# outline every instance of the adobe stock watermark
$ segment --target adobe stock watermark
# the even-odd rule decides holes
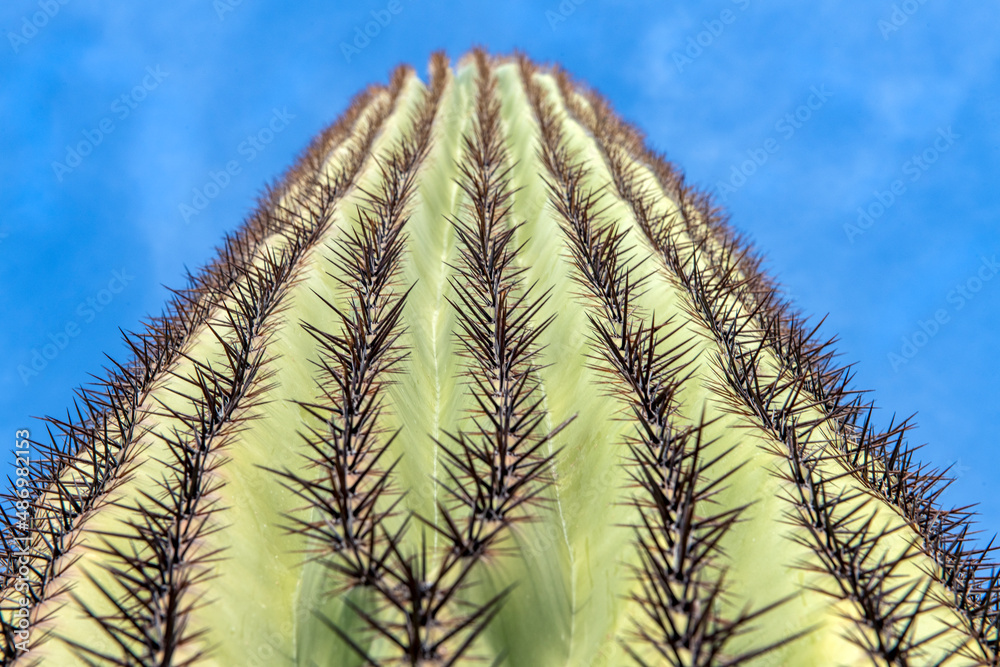
[[[907,190],[906,182],[900,177],[891,182],[886,190],[875,190],[868,204],[858,207],[856,223],[845,223],[843,229],[850,243],[854,244],[857,237],[864,234],[876,224]],[[921,152],[912,155],[900,168],[903,176],[908,177],[909,182],[917,182],[955,143],[961,137],[949,127],[937,129],[937,135],[931,144]]]
[[[32,494],[30,478],[31,474],[31,451],[30,430],[20,429],[15,432],[15,473],[13,497],[14,522],[6,538],[7,544],[7,575],[14,580],[14,591],[20,594],[20,598],[13,596],[7,598],[8,603],[13,603],[14,608],[11,616],[10,627],[13,632],[13,643],[18,650],[28,653],[30,644],[30,614],[33,600],[29,597],[33,558],[32,547],[31,516]]]
[[[160,65],[147,67],[140,83],[123,93],[112,102],[109,109],[111,113],[100,120],[96,127],[82,131],[83,138],[74,145],[67,144],[64,162],[53,161],[51,166],[58,182],[62,182],[65,176],[80,166],[86,158],[114,132],[120,122],[126,121],[151,92],[157,89],[169,73],[163,71]]]
[[[554,10],[550,9],[545,11],[545,17],[550,26],[551,30],[555,31],[560,24],[565,22],[576,10],[580,6],[587,0],[562,0]]]
[[[93,322],[122,291],[134,280],[134,276],[130,274],[124,268],[112,272],[111,278],[102,289],[78,304],[74,312],[75,317],[67,321],[61,329],[47,336],[48,341],[39,347],[32,348],[30,362],[18,365],[17,371],[24,385],[28,386],[31,379],[41,374],[53,360],[57,358],[82,331],[82,326]]]
[[[383,9],[371,11],[372,20],[355,27],[354,36],[352,43],[341,41],[340,48],[346,62],[350,63],[352,59],[369,46],[372,39],[376,38],[387,27],[392,23],[393,17],[399,15],[404,9],[401,0],[390,0]]]
[[[246,621],[242,622],[239,627],[233,634],[241,638],[240,640],[246,649],[246,656],[242,664],[246,667],[270,667],[278,662],[285,637],[294,636],[295,629],[290,618],[283,617],[280,621],[276,620],[272,627],[263,632]]]
[[[242,173],[244,165],[253,162],[266,147],[273,142],[276,136],[285,130],[296,116],[288,112],[286,108],[279,109],[274,108],[270,119],[264,127],[246,137],[237,147],[236,152],[241,159],[232,159],[227,161],[222,169],[209,171],[208,177],[202,186],[194,188],[190,202],[179,203],[179,212],[185,223],[190,223],[191,218],[198,215],[231,184],[232,178]]]
[[[739,14],[728,8],[721,11],[717,18],[703,21],[702,25],[704,29],[687,38],[685,47],[680,51],[673,51],[672,59],[679,73],[683,72],[684,68],[694,63],[706,50],[714,45],[716,41],[725,31],[726,27],[736,22]],[[730,0],[742,12],[749,8],[752,0]]]
[[[879,20],[877,26],[880,31],[884,41],[887,41],[892,34],[900,30],[919,10],[928,0],[904,0],[903,2],[892,5],[892,10],[888,18]]]
[[[214,0],[213,4],[213,8],[215,11],[219,20],[224,22],[226,14],[233,12],[236,8],[242,4],[243,0]]]
[[[18,32],[8,31],[7,36],[9,42],[14,53],[18,54],[21,48],[26,45],[60,13],[62,6],[68,4],[70,0],[38,0],[37,5],[39,10],[23,17]]]
[[[887,358],[893,371],[897,373],[900,367],[907,364],[940,332],[941,328],[951,321],[954,313],[962,310],[983,288],[985,284],[993,279],[1000,271],[1000,265],[995,254],[988,258],[982,255],[980,265],[975,274],[955,286],[946,296],[946,302],[951,308],[938,308],[930,319],[918,321],[918,326],[912,333],[903,337],[898,351],[888,353]]]
[[[985,116],[988,122],[1000,126],[1000,95],[994,95],[985,99],[984,102],[986,109]]]
[[[964,464],[962,459],[960,458],[950,464],[948,468],[945,472],[945,474],[957,480],[965,476],[968,472],[972,470],[972,467]]]
[[[814,113],[821,109],[833,94],[823,84],[819,86],[811,86],[809,95],[804,103],[791,112],[787,113],[773,125],[780,138],[769,137],[760,146],[746,150],[747,159],[739,163],[731,165],[729,178],[725,181],[717,181],[716,187],[723,201],[728,201],[728,197],[742,188],[755,173],[775,154],[779,152],[783,142],[787,142],[813,117]]]

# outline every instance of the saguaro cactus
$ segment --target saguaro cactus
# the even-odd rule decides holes
[[[66,419],[49,419],[47,433],[18,444],[31,464],[18,472],[4,505],[2,655],[4,665],[452,665],[481,661],[497,665],[998,665],[998,585],[987,554],[966,542],[969,513],[938,506],[942,476],[915,461],[904,422],[881,432],[829,346],[784,300],[754,254],[705,195],[698,193],[595,93],[554,68],[476,51],[451,68],[443,54],[432,57],[427,85],[407,67],[356,97],[341,119],[320,135],[210,263],[128,342],[134,356],[108,368],[105,382],[84,388]]]

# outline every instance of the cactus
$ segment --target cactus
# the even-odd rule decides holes
[[[242,226],[139,333],[125,335],[133,357],[112,365],[101,382],[80,389],[73,409],[21,444],[31,465],[15,478],[4,502],[2,664],[41,665],[507,665],[998,665],[999,586],[988,553],[968,540],[971,513],[938,506],[944,476],[916,461],[905,421],[880,431],[828,342],[789,303],[709,197],[694,188],[596,93],[557,68],[476,50],[452,67],[441,53],[432,57],[427,85],[406,67],[357,96],[340,119],[320,134]]]

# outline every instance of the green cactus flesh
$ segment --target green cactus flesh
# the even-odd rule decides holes
[[[219,252],[141,333],[126,336],[134,357],[110,369],[104,383],[82,389],[70,419],[49,419],[49,439],[30,442],[39,458],[8,495],[3,548],[2,664],[229,665],[493,664],[498,665],[998,665],[997,588],[983,553],[964,540],[969,514],[937,506],[942,477],[914,461],[903,424],[876,431],[827,343],[788,305],[720,213],[596,94],[555,68],[475,51],[452,68],[442,54],[431,59],[429,84],[401,66],[386,86],[370,86],[312,145]]]

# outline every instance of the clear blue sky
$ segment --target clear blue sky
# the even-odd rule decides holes
[[[917,412],[924,459],[944,467],[953,463],[958,480],[945,499],[953,504],[982,503],[984,533],[1000,531],[1000,467],[995,454],[1000,388],[1000,279],[992,263],[1000,257],[1000,8],[994,3],[946,3],[941,0],[873,1],[576,2],[441,2],[397,0],[388,15],[389,1],[279,3],[260,0],[174,0],[168,3],[90,3],[79,0],[7,0],[0,10],[0,322],[0,437],[8,450],[17,429],[40,426],[30,416],[64,412],[74,388],[102,369],[104,352],[122,357],[117,328],[136,329],[143,315],[159,312],[169,286],[182,286],[184,269],[206,262],[224,231],[236,228],[262,185],[280,172],[314,134],[342,110],[351,95],[404,60],[423,72],[429,52],[442,47],[455,57],[477,43],[503,53],[518,47],[541,61],[556,61],[603,92],[697,183],[720,193],[736,226],[767,252],[770,267],[806,312],[828,316],[826,332],[839,334],[843,360],[857,363],[857,388],[871,389],[884,417]],[[240,164],[239,172],[203,210],[186,222],[180,210],[232,159]],[[391,20],[357,52],[345,52],[373,13]],[[18,374],[46,344],[66,344],[38,375]],[[276,113],[284,117],[269,145],[243,142],[269,124]],[[67,146],[83,143],[88,155],[68,155]]]

